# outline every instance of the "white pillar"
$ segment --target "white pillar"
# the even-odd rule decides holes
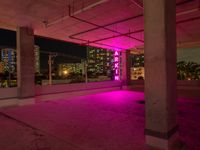
[[[145,96],[146,125],[145,129],[146,141],[148,147],[150,147],[167,150],[174,150],[174,145],[178,140],[177,111],[177,107],[176,100],[177,96],[176,89],[176,14],[176,0],[144,0],[144,9],[145,31],[145,48],[144,52],[145,56]]]
[[[18,27],[17,30],[17,73],[18,91],[18,97],[22,99],[25,98],[27,98],[34,97],[35,93],[35,85],[34,81],[35,75],[34,76],[35,71],[34,60],[34,37],[33,30],[29,28],[25,27]]]

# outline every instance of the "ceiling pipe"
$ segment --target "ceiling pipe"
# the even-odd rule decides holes
[[[88,44],[88,42],[88,40],[86,40],[78,38],[73,37],[75,36],[96,30],[100,28],[109,26],[119,23],[127,21],[138,18],[143,17],[143,14],[140,15],[131,17],[121,20],[111,23],[107,24],[103,26],[98,26],[95,28],[80,32],[69,36],[69,38],[78,40],[82,41],[87,42],[87,43],[83,43],[85,44],[83,45]],[[114,38],[122,36],[127,35],[133,34],[135,32],[130,32],[128,33],[123,33],[125,34],[121,33],[120,35],[109,37],[104,38],[93,41],[89,41],[90,44],[91,43],[98,44],[100,45],[104,45],[101,43],[95,43],[97,42],[105,40]],[[197,11],[199,11],[199,6],[198,8],[190,10],[185,11],[183,12],[177,13],[177,16],[179,16],[183,15]],[[187,20],[178,21],[177,24],[180,24],[186,22],[193,21],[199,19],[200,19],[200,17],[193,17],[195,18],[185,19]],[[195,0],[188,0],[190,1],[186,1],[179,3],[177,3],[177,7],[178,6],[194,1]],[[137,33],[145,31],[142,29],[137,32],[136,30]],[[107,45],[107,46],[116,48],[117,47],[113,46]],[[200,0],[198,0],[198,2],[200,1]],[[121,49],[123,48],[118,48]],[[199,4],[200,4],[200,3],[197,3]]]
[[[196,41],[192,42],[178,42],[177,45],[178,48],[182,48],[189,47],[200,46],[200,41]]]
[[[93,44],[101,45],[109,47],[120,50],[123,50],[124,48],[119,47],[106,44],[100,43],[95,43]],[[73,37],[70,39],[73,39],[85,42],[85,43],[80,44],[82,45],[88,46],[88,40],[87,40],[80,38]]]
[[[123,34],[120,35],[109,37],[104,38],[93,41],[90,41],[88,42],[89,44],[94,43],[101,41],[110,39],[120,37],[125,35]],[[199,17],[195,17],[183,20],[175,22],[177,23],[175,24],[179,24],[187,22],[194,21],[200,19],[200,15]],[[142,29],[140,30],[139,30],[132,32],[125,33],[126,35],[130,34],[139,33],[145,31]]]
[[[134,19],[135,19],[143,17],[143,14],[138,14],[140,15],[130,17],[120,20],[113,22],[102,26],[100,27],[105,27],[112,26],[112,25],[124,22]],[[80,32],[75,34],[69,36],[75,36],[89,32],[99,29],[99,27],[96,27],[94,28]]]
[[[72,39],[73,39],[85,42],[86,43],[82,43],[83,45],[87,45],[89,42],[91,44],[92,43],[100,45],[104,45],[106,44],[100,43],[95,43],[100,41],[107,40],[105,39],[101,39],[94,41],[89,41],[84,39],[73,37],[69,37]],[[176,24],[179,24],[187,22],[194,21],[200,19],[200,15],[199,17],[195,17],[179,21],[176,22]],[[124,49],[119,47],[108,45],[106,45],[106,46],[119,49],[122,50]],[[138,33],[143,32],[144,32],[144,29],[140,29],[142,30],[134,31]],[[117,38],[114,36],[110,37],[107,37],[107,39]],[[125,33],[128,34],[133,34],[134,32],[129,32],[130,33]],[[119,37],[122,35],[118,35]]]
[[[94,23],[88,21],[74,16],[75,15],[71,15],[71,8],[69,5],[69,15],[70,17],[82,22],[95,26],[99,28],[101,28],[111,32],[116,33],[121,35],[122,33],[119,32],[105,27],[103,26],[98,25]],[[144,41],[136,38],[134,37],[129,36],[127,35],[123,35],[129,37],[130,38],[138,41],[144,43]],[[69,36],[70,39],[72,36]]]
[[[132,4],[133,3],[138,7],[142,9],[144,9],[143,4],[143,3],[138,0],[131,0]]]
[[[196,1],[194,0],[183,0],[185,1],[181,1],[177,3],[176,2],[176,6],[178,6],[190,3],[191,2]]]
[[[73,15],[76,15],[88,10],[89,10],[97,6],[107,2],[108,1],[110,0],[101,0],[95,3],[93,3],[73,13]],[[49,27],[53,25],[63,21],[64,20],[68,19],[69,17],[67,14],[66,16],[62,16],[64,17],[58,19],[51,22],[47,21],[43,21],[43,22],[47,28],[48,27]],[[143,9],[143,4],[138,0],[131,0],[135,5]],[[177,6],[189,3],[195,1],[193,0],[187,0],[183,2],[180,2],[176,4]]]
[[[197,6],[198,4],[197,8],[192,9],[183,11],[184,12],[180,12],[176,13],[177,18],[179,16],[188,14],[200,11],[200,0],[196,0],[197,1]],[[180,2],[177,6],[183,5],[191,2],[196,1],[194,0],[185,0],[187,1]]]
[[[183,15],[190,14],[191,13],[198,12],[200,10],[199,6],[198,8],[190,9],[192,10],[187,10],[182,12],[176,13],[176,15],[177,17]]]
[[[145,31],[143,30],[142,29],[137,31],[125,33],[118,35],[104,38],[93,41],[89,41],[89,43],[93,43],[101,41],[110,39],[119,37],[127,35],[137,33]],[[88,32],[98,29],[100,28],[98,26],[97,28],[88,30],[78,33],[74,34],[68,37],[70,37],[70,38],[74,39],[74,35],[75,36]],[[198,17],[194,18],[191,18],[186,20],[178,21],[177,24],[183,23],[185,22],[192,21],[200,18]],[[132,19],[135,18],[141,17],[143,15],[141,15],[134,17],[130,17],[130,18],[119,21],[118,22],[118,23],[121,22],[127,21]],[[184,11],[186,12],[181,12],[181,14],[178,13],[177,15],[181,15],[193,12],[194,11]],[[104,25],[107,26],[113,25],[111,24],[106,24],[108,25]],[[85,41],[87,41],[86,39]]]
[[[141,30],[132,31],[134,32],[129,32],[118,35],[104,38],[92,41],[89,41],[88,44],[95,43],[97,42],[106,40],[120,37],[125,36],[130,36],[131,34],[140,33],[144,31],[143,29],[139,29]],[[85,42],[85,44],[86,44],[86,43]]]
[[[76,15],[88,10],[89,10],[97,6],[107,2],[109,0],[99,0],[98,2],[94,3],[91,4],[77,11],[73,12],[73,15]],[[69,17],[67,14],[66,16],[62,16],[64,17],[58,19],[51,22],[48,22],[47,20],[46,27],[50,27],[50,26],[58,23],[63,21],[64,20],[68,19]]]
[[[109,44],[100,43],[96,43],[94,44],[101,45],[113,48],[119,50],[124,50],[125,48],[115,46],[107,45]]]
[[[130,32],[118,35],[104,38],[92,41],[89,41],[89,44],[97,42],[106,40],[119,37],[126,35],[134,34],[135,33],[139,33],[145,31],[142,29],[132,32]],[[200,19],[200,15],[199,17],[195,17],[183,20],[175,22],[177,23],[175,24],[179,24],[187,22],[194,21]],[[181,16],[183,14],[187,14],[183,12],[182,12]],[[189,12],[187,11],[186,11],[187,13]],[[192,12],[191,10],[190,12]],[[198,10],[199,12],[199,9]]]
[[[115,24],[125,22],[130,20],[139,18],[143,17],[143,14],[140,14],[140,15],[129,17],[125,19],[124,19],[114,22],[104,25],[102,26],[105,27],[110,26]],[[73,37],[79,35],[89,32],[99,29],[99,27],[95,27],[97,28],[94,28],[87,30],[77,33],[71,35],[68,37]],[[190,12],[189,10],[183,12],[177,13],[177,16],[179,16],[183,15],[197,11],[197,7],[196,9],[193,10],[193,8]],[[177,7],[178,6],[189,3],[194,1],[195,0],[191,0],[187,1],[189,0],[186,1],[177,3]]]
[[[187,19],[178,21],[175,23],[179,24],[192,21],[199,20],[200,18],[200,16],[196,16],[198,17],[194,17]]]
[[[76,15],[88,10],[89,10],[97,6],[107,2],[108,1],[110,0],[99,0],[98,2],[94,3],[91,4],[73,13],[73,15]],[[51,22],[47,21],[43,21],[45,22],[45,26],[48,27],[52,26],[53,25],[63,21],[64,20],[68,19],[69,17],[67,14],[66,16],[62,16],[64,17],[58,19]],[[131,0],[135,5],[143,9],[143,4],[138,0]],[[177,3],[177,6],[189,3],[195,1],[193,0],[185,0],[187,1]]]

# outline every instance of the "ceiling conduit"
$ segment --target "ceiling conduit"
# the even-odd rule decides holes
[[[75,12],[72,13],[75,15],[79,14],[83,12],[91,9],[108,1],[109,0],[100,0],[95,3],[93,3]],[[48,22],[46,22],[46,27],[49,27],[53,25],[63,21],[64,20],[68,19],[70,16],[66,15],[67,16],[63,16],[63,17],[58,19],[51,22],[46,21]]]
[[[136,16],[133,16],[120,20],[107,24],[106,24],[100,27],[106,27],[120,23],[125,22],[130,20],[139,18],[143,17],[143,14],[140,14]],[[87,30],[77,33],[76,33],[72,35],[69,35],[73,37],[74,36],[75,36],[89,32],[99,29],[99,27],[97,27]]]
[[[113,37],[102,38],[104,39],[99,39],[94,41],[88,42],[89,41],[80,38],[72,37],[72,39],[81,40],[79,41],[87,42],[82,44],[84,45],[87,45],[88,43],[92,44],[90,43],[94,43],[100,45],[104,45],[106,44],[99,43],[95,43],[97,42],[109,39],[116,38],[114,35],[114,37],[112,36]],[[200,19],[200,15],[199,17],[195,17],[179,21],[175,22],[178,24],[184,23],[187,22],[194,21]],[[143,29],[139,30],[138,30],[134,32],[129,32],[124,34],[128,34],[126,35],[136,33],[142,32],[145,30]],[[121,50],[125,48],[122,48],[109,45],[105,45],[109,47],[120,49],[121,49]],[[118,35],[118,37],[122,36],[123,35]]]
[[[107,28],[105,27],[110,26],[119,23],[125,22],[130,20],[135,19],[142,17],[143,17],[143,14],[142,14],[135,16],[124,19],[111,23],[101,26],[95,24],[79,18],[75,17],[71,15],[71,8],[69,8],[70,13],[69,11],[70,17],[71,17],[80,21],[91,24],[92,25],[97,26],[95,28],[80,32],[69,36],[69,38],[78,40],[86,42],[87,43],[83,43],[83,45],[87,45],[91,43],[97,44],[100,45],[106,45],[106,44],[99,43],[95,43],[97,42],[110,39],[115,38],[122,36],[126,36],[130,38],[130,34],[142,32],[144,31],[143,29],[132,32],[124,33],[120,33],[118,32]],[[98,39],[94,41],[89,41],[84,39],[78,38],[75,37],[75,36],[90,32],[98,29],[101,28],[117,33],[116,32],[120,35],[118,35],[109,37],[101,38],[103,39]],[[184,11],[182,12],[177,13],[176,16],[179,16],[195,12],[200,10],[200,4],[199,2],[198,8],[193,9]],[[192,18],[176,22],[178,24],[186,22],[193,21],[199,19],[200,19],[200,17],[194,17]],[[185,0],[185,1],[177,3],[176,5],[179,6],[195,1],[193,0]],[[138,4],[138,0],[131,0],[136,4],[137,2],[137,6],[141,8],[143,8],[143,5],[139,3]],[[116,48],[117,47],[113,46],[108,45],[107,46]],[[144,42],[143,40],[140,41]],[[198,0],[198,2],[200,1],[200,0]],[[119,48],[122,49],[124,48]]]
[[[69,5],[69,15],[70,17],[75,19],[81,22],[87,23],[94,26],[98,27],[99,30],[101,28],[111,32],[116,33],[121,35],[122,33],[119,32],[105,27],[103,26],[98,25],[94,23],[88,21],[74,16],[75,15],[71,15],[71,8]],[[138,41],[144,43],[144,41],[136,38],[134,37],[133,37],[127,35],[123,35],[129,37],[130,38]]]
[[[143,29],[139,29],[141,30],[137,30],[132,32],[125,33],[118,35],[109,37],[101,38],[103,39],[99,39],[92,41],[87,42],[89,43],[85,43],[83,44],[87,44],[96,43],[97,42],[106,40],[120,37],[125,36],[130,36],[131,34],[140,33],[144,31]]]
[[[97,41],[95,44],[104,46],[116,49],[121,50],[125,49],[124,48],[110,45],[101,43],[97,43]],[[85,42],[87,42],[89,41],[84,39],[73,37],[73,39]],[[85,43],[80,44],[83,45],[88,46],[88,43],[85,44]]]
[[[142,9],[143,9],[143,3],[138,0],[131,0],[136,6]]]

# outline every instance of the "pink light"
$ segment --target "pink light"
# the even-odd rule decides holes
[[[118,57],[116,57],[114,59],[115,62],[118,62],[119,61],[119,58]],[[117,55],[116,55],[117,56]]]
[[[120,80],[119,77],[120,76],[115,76],[115,80]]]
[[[117,51],[115,51],[114,56],[114,64],[115,74],[115,78],[113,79],[117,80],[120,80],[119,73],[119,52]]]
[[[114,56],[118,56],[119,54],[119,52],[117,51],[115,51]]]
[[[118,75],[118,69],[116,69],[115,72],[116,75]]]

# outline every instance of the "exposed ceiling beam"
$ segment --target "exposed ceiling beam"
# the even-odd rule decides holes
[[[140,14],[136,16],[133,16],[120,20],[110,23],[100,26],[102,27],[106,27],[114,25],[120,23],[132,20],[133,19],[135,19],[143,17],[143,14]],[[76,33],[72,35],[69,36],[72,37],[83,34],[89,32],[99,29],[99,27],[97,27],[87,30],[77,33]]]
[[[178,5],[176,6],[183,5],[194,1],[196,0],[185,0],[181,1],[175,4]]]
[[[86,43],[84,44],[88,44],[87,43],[89,44],[94,43],[101,41],[110,40],[108,39],[118,38],[124,36],[125,36],[129,37],[131,34],[140,33],[144,31],[142,28],[141,30],[137,30],[132,32],[124,33],[119,35],[107,37],[100,39],[98,39],[94,41],[89,41]],[[144,41],[142,40],[138,42],[144,43]]]
[[[181,12],[176,13],[176,16],[186,15],[187,14],[196,12],[200,10],[199,6],[198,8],[196,8],[188,10]]]
[[[200,41],[195,41],[191,42],[179,42],[177,43],[177,47],[180,48],[193,47],[200,46]]]
[[[135,4],[137,6],[142,9],[144,9],[143,4],[140,0],[131,0],[131,2]]]
[[[81,13],[85,11],[87,11],[93,8],[106,2],[110,0],[100,0],[87,6],[77,11],[73,12],[73,15],[76,15]],[[56,24],[63,21],[64,20],[68,19],[69,18],[71,17],[68,15],[64,16],[63,17],[56,20],[52,21],[51,22],[47,21],[44,22],[47,28],[48,27],[52,25]]]

